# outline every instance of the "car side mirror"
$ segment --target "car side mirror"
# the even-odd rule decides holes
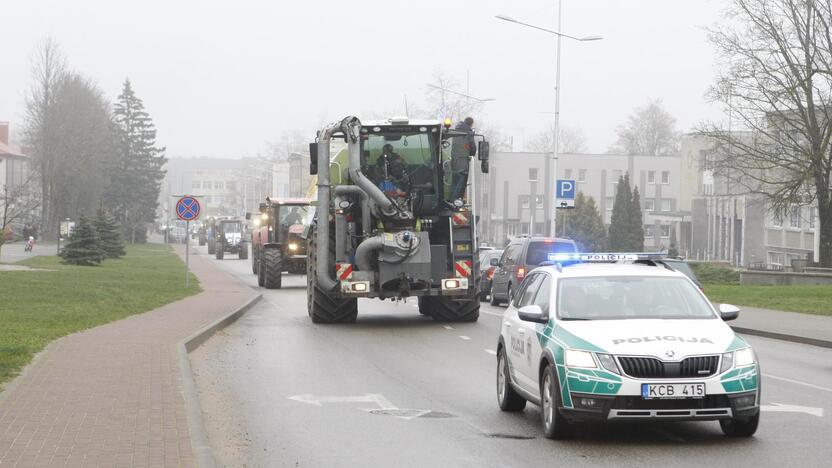
[[[310,164],[309,171],[310,175],[318,175],[318,142],[313,142],[309,144]]]
[[[733,305],[729,304],[720,304],[719,309],[720,315],[723,321],[727,321],[734,320],[738,318],[740,312],[739,308]]]
[[[490,169],[489,166],[489,162],[487,161],[482,161],[481,164],[481,173],[486,174],[488,174]]]
[[[549,320],[548,314],[544,314],[540,306],[536,305],[528,305],[523,307],[518,310],[518,315],[521,320],[531,322],[546,324]]]

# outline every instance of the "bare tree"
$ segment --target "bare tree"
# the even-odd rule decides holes
[[[439,70],[434,72],[432,80],[430,84],[427,88],[427,101],[428,107],[427,111],[430,118],[450,118],[455,122],[459,121],[468,116],[472,116],[477,119],[476,114],[482,109],[482,102],[478,100],[463,95],[467,90],[461,89],[458,81],[443,71]]]
[[[574,154],[585,153],[588,151],[586,137],[581,129],[561,126],[559,130],[559,153],[569,153]],[[529,149],[533,151],[548,153],[552,153],[554,145],[553,142],[554,126],[550,126],[549,128],[533,136],[529,145]]]
[[[37,181],[36,174],[30,170],[29,173],[21,183],[11,186],[4,184],[2,188],[0,203],[2,207],[2,212],[0,212],[0,250],[5,242],[5,238],[4,234],[7,228],[17,221],[30,216],[40,206],[40,201],[34,188]]]
[[[710,31],[710,39],[720,55],[723,70],[708,93],[712,100],[725,106],[729,114],[728,122],[704,124],[700,133],[711,138],[717,148],[716,168],[738,171],[740,184],[748,191],[766,199],[771,210],[781,214],[794,205],[817,202],[819,220],[820,264],[832,268],[832,194],[830,190],[830,172],[832,168],[832,60],[832,0],[732,0],[725,23]]]
[[[636,108],[625,124],[617,127],[616,132],[618,138],[611,151],[629,154],[652,155],[664,155],[677,153],[679,147],[680,135],[675,129],[676,119],[663,108],[662,101],[660,99],[650,102],[644,106]]]
[[[57,43],[51,39],[46,39],[35,51],[32,57],[32,83],[26,99],[24,139],[34,159],[37,171],[40,175],[41,193],[42,198],[41,215],[45,236],[50,237],[57,227],[48,225],[48,220],[52,219],[53,206],[50,202],[54,190],[53,179],[46,176],[53,173],[57,154],[55,143],[56,123],[52,112],[55,102],[56,90],[66,72],[66,61]]]

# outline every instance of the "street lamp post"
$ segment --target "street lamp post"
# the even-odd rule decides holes
[[[585,42],[601,40],[601,36],[594,35],[579,37],[570,35],[560,32],[562,28],[562,1],[558,0],[558,10],[557,31],[541,27],[520,21],[506,15],[497,15],[496,18],[502,20],[543,31],[557,36],[556,55],[556,68],[554,130],[553,141],[554,145],[550,167],[551,174],[547,174],[546,183],[551,185],[557,177],[557,172],[556,168],[559,152],[559,120],[560,98],[560,82],[561,68],[560,64],[561,54],[561,39],[564,37],[581,42]],[[556,213],[546,213],[552,218],[549,230],[551,236],[555,236],[556,232]]]

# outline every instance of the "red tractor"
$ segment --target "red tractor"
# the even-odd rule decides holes
[[[260,216],[254,219],[251,242],[252,248],[252,272],[258,275],[258,285],[270,289],[281,289],[283,272],[302,274],[306,272],[307,250],[305,240],[302,236],[310,209],[311,200],[302,198],[268,199],[260,205]]]

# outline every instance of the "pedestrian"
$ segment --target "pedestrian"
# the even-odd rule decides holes
[[[455,126],[454,130],[466,132],[467,136],[454,137],[452,141],[451,155],[452,157],[451,168],[453,176],[452,181],[450,202],[462,198],[465,192],[468,180],[469,172],[469,158],[476,155],[476,147],[473,128],[474,120],[472,117],[467,117]]]

